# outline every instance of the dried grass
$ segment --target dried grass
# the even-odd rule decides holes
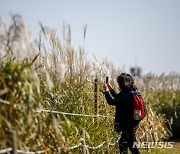
[[[40,23],[40,34],[38,40],[33,42],[27,27],[20,15],[11,15],[12,23],[8,23],[1,18],[0,21],[0,62],[1,66],[0,79],[0,93],[2,98],[15,104],[9,107],[5,106],[1,108],[0,124],[1,122],[0,130],[2,135],[0,137],[7,138],[6,133],[6,129],[16,129],[19,137],[19,147],[23,148],[27,150],[31,149],[36,150],[42,149],[54,152],[68,152],[70,145],[78,144],[82,137],[82,130],[87,130],[87,143],[93,146],[94,144],[98,145],[109,138],[116,138],[118,134],[113,134],[113,119],[98,119],[98,123],[91,118],[66,117],[50,114],[37,114],[35,110],[41,108],[46,108],[54,110],[77,113],[88,114],[94,114],[94,90],[94,78],[98,78],[99,90],[104,82],[105,76],[109,76],[113,85],[116,86],[116,77],[122,72],[116,69],[107,59],[97,60],[91,60],[87,59],[84,47],[87,26],[84,27],[84,36],[83,47],[77,50],[72,47],[71,42],[71,31],[70,26],[64,24],[63,29],[63,44],[54,30],[49,28],[45,27]],[[171,74],[167,76],[163,75],[158,77],[150,74],[142,79],[136,78],[136,83],[142,91],[146,100],[148,107],[149,115],[143,122],[138,132],[140,140],[151,141],[158,141],[171,135],[164,124],[164,118],[156,114],[151,108],[151,102],[157,100],[153,99],[153,94],[162,91],[170,91],[175,92],[180,89],[179,82],[179,74]],[[12,66],[7,69],[15,68],[8,74],[13,76],[13,72],[17,74],[16,67],[28,68],[18,72],[25,75],[18,80],[18,84],[13,78],[7,80],[12,82],[12,88],[6,81],[5,75],[2,72],[6,70],[1,68],[10,60]],[[114,109],[108,106],[101,92],[99,92],[98,98],[99,102],[98,109],[98,113],[109,116],[114,116]],[[13,95],[13,99],[3,91],[9,87]],[[9,143],[3,140],[0,143],[0,147],[6,147]],[[78,149],[73,151],[78,153],[82,149]],[[106,146],[99,151],[106,151]],[[112,146],[111,151],[116,151]],[[12,114],[17,116],[12,118]]]

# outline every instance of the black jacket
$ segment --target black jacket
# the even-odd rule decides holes
[[[133,130],[133,129],[138,127],[140,121],[134,120],[133,115],[133,96],[131,91],[121,91],[120,93],[116,93],[116,91],[115,90],[111,90],[109,94],[109,92],[105,92],[105,96],[107,101],[109,105],[114,105],[116,108],[115,118],[114,125],[115,131],[119,131],[117,132],[124,131],[129,131]],[[133,90],[136,92],[140,95],[140,94],[137,90]],[[111,92],[111,96],[110,94]],[[115,98],[112,98],[113,97]]]

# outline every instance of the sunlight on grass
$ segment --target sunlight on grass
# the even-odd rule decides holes
[[[119,136],[113,129],[113,124],[114,108],[107,104],[101,91],[107,73],[111,79],[111,83],[117,88],[116,82],[116,78],[121,71],[116,69],[113,65],[105,59],[99,60],[93,60],[87,59],[84,47],[79,47],[79,49],[74,49],[71,45],[71,30],[69,25],[64,25],[63,29],[65,34],[64,41],[60,40],[55,31],[40,24],[40,34],[38,40],[32,41],[29,31],[21,16],[17,15],[13,15],[10,23],[0,19],[0,26],[0,97],[0,145],[1,149],[11,147],[11,140],[8,134],[11,130],[16,130],[18,139],[18,148],[27,151],[34,151],[43,150],[49,153],[69,153],[82,153],[86,151],[93,153],[105,153],[108,151],[112,153],[118,153],[118,145],[116,142]],[[179,74],[174,73],[167,75],[156,76],[152,74],[148,74],[142,78],[135,78],[137,85],[142,92],[147,105],[148,115],[143,121],[138,131],[139,141],[159,141],[168,139],[172,134],[165,124],[170,123],[171,119],[174,115],[174,100],[176,100],[176,106],[179,106],[180,100],[180,95]],[[94,99],[94,79],[97,78],[98,92],[98,104],[95,110]],[[163,149],[153,149],[151,153],[162,153]],[[92,117],[96,114],[103,115],[108,117]],[[39,112],[44,110],[52,110],[57,112]],[[85,41],[86,26],[84,29],[84,39]],[[175,153],[178,148],[170,149]],[[82,116],[72,115],[70,114],[81,114]],[[66,115],[59,112],[66,112]],[[164,149],[164,153],[168,150]]]

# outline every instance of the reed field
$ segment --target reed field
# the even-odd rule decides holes
[[[33,41],[30,31],[20,15],[15,14],[11,16],[9,21],[0,18],[0,149],[4,149],[12,147],[12,136],[10,135],[13,131],[17,133],[17,149],[21,153],[30,151],[40,153],[118,153],[118,139],[120,134],[114,132],[113,124],[114,118],[114,107],[108,105],[102,92],[104,80],[107,75],[110,77],[112,85],[117,89],[116,78],[123,71],[115,68],[112,63],[105,59],[88,59],[83,45],[77,49],[74,49],[71,43],[71,30],[69,25],[63,25],[62,39],[57,35],[55,30],[51,29],[40,24],[39,38]],[[152,73],[141,78],[135,77],[136,84],[141,91],[147,106],[148,116],[142,121],[137,133],[140,141],[167,141],[170,137],[175,136],[173,130],[177,129],[177,124],[174,128],[173,122],[179,124],[180,106],[180,74],[176,73],[164,74],[157,76]],[[84,41],[86,37],[86,27],[84,27],[84,37]],[[151,149],[146,149],[145,153],[151,153]]]

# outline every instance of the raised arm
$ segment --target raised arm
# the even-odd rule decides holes
[[[116,98],[118,97],[118,93],[113,89],[111,89],[110,92],[113,97]]]
[[[109,105],[120,105],[121,106],[122,104],[123,106],[126,101],[126,95],[120,94],[122,95],[118,95],[118,97],[113,99],[108,91],[107,91],[103,94],[105,94],[105,97]]]
[[[111,84],[109,83],[107,83],[107,86],[110,91],[111,95],[115,98],[117,98],[118,94],[113,88]]]

